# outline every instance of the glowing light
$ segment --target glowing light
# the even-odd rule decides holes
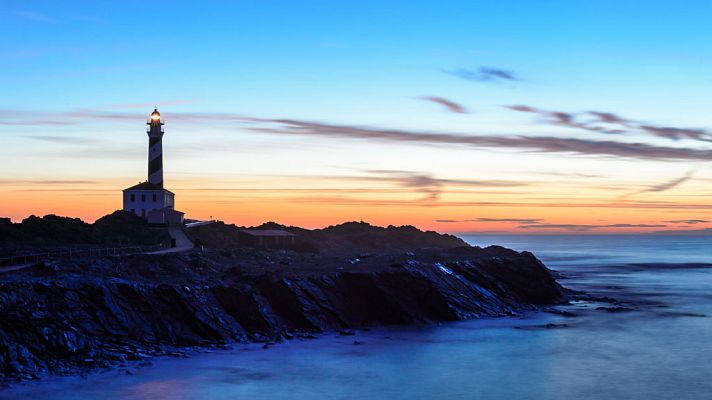
[[[150,115],[151,120],[156,121],[160,119],[160,114],[156,111],[155,111]]]

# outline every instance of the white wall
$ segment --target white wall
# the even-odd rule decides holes
[[[133,190],[123,192],[123,209],[127,211],[133,210],[134,214],[139,216],[146,217],[149,211],[169,207],[173,208],[174,202],[173,194],[165,191],[138,190]],[[134,201],[131,201],[132,194],[134,197]]]

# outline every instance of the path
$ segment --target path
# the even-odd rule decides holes
[[[14,265],[0,268],[0,273],[2,273],[20,270],[31,266],[35,264],[30,263],[28,264],[18,265]]]
[[[194,248],[192,241],[186,236],[181,226],[169,226],[168,231],[169,235],[176,240],[176,247],[169,248],[156,251],[143,251],[139,250],[131,253],[116,254],[116,249],[127,249],[125,248],[97,249],[92,249],[88,250],[90,253],[95,251],[102,254],[105,250],[107,256],[111,255],[116,256],[135,254],[167,254],[188,251]],[[10,272],[24,269],[30,267],[43,259],[40,254],[40,258],[36,258],[36,262],[32,262],[28,263],[26,258],[25,263],[21,264],[8,265],[0,268],[0,273]],[[87,251],[76,251],[75,254],[78,254]],[[212,223],[212,221],[205,221],[208,223]],[[38,255],[34,255],[31,257],[37,257]],[[73,255],[70,251],[69,256]],[[47,258],[51,255],[48,253]]]
[[[168,232],[172,238],[176,239],[176,247],[158,251],[146,253],[147,254],[166,254],[187,251],[193,249],[194,246],[192,242],[185,234],[181,226],[168,226]]]
[[[188,229],[196,227],[203,226],[219,222],[216,220],[206,220],[204,221],[198,221],[184,224],[186,225],[184,226]]]

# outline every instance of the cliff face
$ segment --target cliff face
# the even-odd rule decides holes
[[[329,258],[292,252],[233,251],[207,255],[198,254],[109,258],[91,261],[63,260],[0,276],[0,372],[7,377],[33,378],[44,373],[72,373],[78,368],[116,366],[146,354],[174,354],[180,346],[200,346],[252,340],[265,341],[287,339],[317,331],[384,325],[456,320],[488,316],[505,316],[562,300],[561,289],[544,266],[532,255],[495,247],[485,249],[462,247],[446,250],[421,250],[372,256],[360,259]]]

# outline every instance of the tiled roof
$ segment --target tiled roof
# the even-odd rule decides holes
[[[133,190],[162,190],[167,192],[171,192],[166,189],[164,189],[161,185],[155,184],[149,183],[151,182],[146,181],[125,189],[124,190],[124,191]]]

